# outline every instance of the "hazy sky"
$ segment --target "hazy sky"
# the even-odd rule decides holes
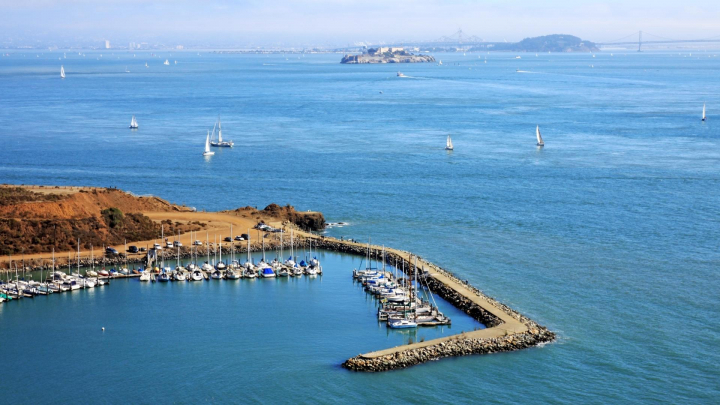
[[[278,44],[295,45],[311,43],[341,45],[363,41],[373,43],[404,40],[433,40],[453,33],[461,27],[466,34],[475,35],[490,41],[515,41],[527,37],[555,33],[573,34],[596,42],[612,40],[640,30],[669,38],[704,38],[720,35],[720,1],[639,0],[579,1],[549,0],[543,1],[401,0],[247,0],[243,1],[223,0],[0,0],[0,39],[16,38],[49,40],[69,38],[108,39],[125,45],[126,41],[162,40],[169,44],[191,41],[212,44]]]

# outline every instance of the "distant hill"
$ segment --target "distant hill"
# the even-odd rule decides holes
[[[585,41],[578,37],[570,35],[555,34],[550,35],[524,39],[518,43],[498,44],[491,48],[473,49],[470,50],[488,50],[522,52],[595,52],[599,51],[594,42]]]

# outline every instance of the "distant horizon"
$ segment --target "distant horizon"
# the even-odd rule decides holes
[[[526,0],[512,3],[493,1],[478,3],[459,0],[400,0],[389,3],[373,0],[345,0],[338,2],[323,0],[278,1],[268,4],[254,0],[235,3],[224,0],[210,0],[199,5],[187,0],[108,0],[99,5],[89,0],[29,0],[19,4],[10,0],[0,0],[0,11],[4,16],[4,25],[0,30],[0,47],[15,46],[100,46],[106,40],[118,47],[127,47],[130,42],[146,42],[153,45],[224,48],[253,47],[343,47],[349,45],[432,41],[453,35],[461,29],[465,37],[481,38],[488,42],[517,42],[523,39],[552,34],[573,35],[592,42],[606,42],[635,35],[642,30],[648,38],[693,39],[720,37],[720,4],[708,4],[694,0],[682,2],[640,0],[629,4],[616,0],[577,3],[559,0],[538,4]]]

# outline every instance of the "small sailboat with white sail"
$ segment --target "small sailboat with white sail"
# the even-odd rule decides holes
[[[169,66],[170,65],[169,60],[166,59],[165,63],[164,61],[164,65]]]
[[[210,156],[214,155],[215,152],[211,151],[210,148],[210,136],[209,131],[208,131],[205,144],[205,149],[203,155],[204,156]]]
[[[705,122],[706,120],[706,105],[704,102],[702,116],[702,121]]]
[[[64,69],[64,66],[61,65],[61,69],[60,74],[61,78],[64,79],[66,77]]]
[[[540,147],[544,147],[544,143],[543,139],[539,130],[539,124],[536,128],[537,146]]]
[[[453,151],[454,149],[454,148],[451,137],[452,136],[448,135],[446,141],[446,145],[445,150],[449,151]]]
[[[131,122],[129,128],[132,129],[137,129],[139,128],[135,115],[133,115],[131,119]]]

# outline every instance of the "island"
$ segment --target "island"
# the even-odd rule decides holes
[[[599,51],[595,43],[589,41],[585,41],[578,37],[570,35],[557,34],[543,36],[523,39],[522,41],[515,43],[501,43],[489,44],[486,46],[477,46],[470,49],[470,51],[484,51],[488,50],[499,51],[526,52],[555,52],[559,53],[576,52],[595,52]]]
[[[407,52],[401,47],[378,47],[378,48],[369,48],[366,53],[355,55],[345,55],[342,59],[340,63],[345,64],[363,64],[386,63],[412,63],[435,62],[435,58],[430,55],[417,55]]]

